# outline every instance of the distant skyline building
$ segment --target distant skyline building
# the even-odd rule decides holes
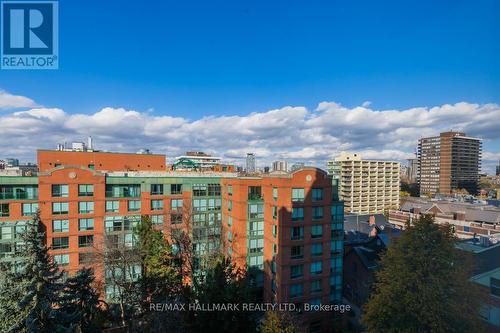
[[[279,161],[274,161],[272,165],[272,171],[288,171],[288,165],[287,161],[283,160],[277,160]]]
[[[407,176],[408,180],[413,181],[413,182],[417,181],[418,175],[418,159],[416,156],[415,158],[407,159],[406,178]]]
[[[253,173],[257,172],[256,171],[256,167],[255,154],[253,153],[247,153],[246,158],[246,172]]]
[[[500,174],[500,161],[499,159],[498,165],[496,167],[496,175],[499,176]]]
[[[293,172],[297,170],[299,170],[305,167],[305,163],[301,162],[297,162],[297,163],[292,164],[291,168],[291,172]]]
[[[474,195],[477,191],[477,186],[481,164],[481,156],[482,140],[478,138],[467,137],[464,132],[459,132],[449,131],[433,137],[421,138],[418,145],[418,179],[421,195],[429,195],[442,194],[447,195],[452,194],[454,190],[463,189]]]
[[[345,209],[350,212],[355,213],[383,213],[390,209],[396,209],[399,207],[400,185],[400,162],[373,160],[363,160],[359,154],[353,153],[342,152],[340,156],[328,162],[328,173],[332,175],[334,187],[338,185],[340,200],[344,201]]]

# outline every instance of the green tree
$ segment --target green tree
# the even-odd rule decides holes
[[[296,333],[300,331],[292,324],[290,316],[276,311],[267,311],[264,318],[263,322],[261,323],[260,330],[261,333]]]
[[[237,269],[229,260],[221,256],[212,264],[204,274],[203,281],[198,288],[194,290],[196,300],[201,304],[240,304],[253,302],[252,289],[248,287],[249,282],[242,271]],[[237,311],[199,311],[194,314],[192,332],[236,332],[240,333],[247,332],[255,332],[257,327],[256,320],[256,313],[245,311]]]
[[[5,303],[5,297],[0,298],[0,307],[7,320],[2,320],[4,328],[3,332],[38,332],[42,333],[65,332],[70,330],[65,325],[65,315],[56,307],[60,300],[62,288],[61,278],[63,273],[59,270],[57,265],[49,255],[45,240],[44,228],[38,212],[34,216],[32,224],[28,225],[23,237],[24,245],[20,254],[23,262],[16,268],[16,272],[4,271],[1,275],[0,285],[7,287],[2,289],[2,293],[7,292],[11,296],[19,296]]]
[[[406,230],[402,234],[388,249],[381,259],[381,268],[376,274],[373,294],[365,306],[362,321],[368,332],[480,332],[479,305],[479,295],[477,289],[469,279],[472,271],[471,259],[455,248],[456,239],[449,225],[441,226],[435,224],[431,216],[424,216],[411,225],[407,224]]]
[[[70,318],[72,323],[80,328],[83,333],[87,333],[100,332],[104,316],[102,302],[99,298],[99,292],[92,286],[95,282],[95,278],[93,270],[89,268],[85,268],[80,270],[73,276],[66,280],[65,286],[61,302],[61,311]]]

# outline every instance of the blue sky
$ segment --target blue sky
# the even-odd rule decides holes
[[[60,108],[68,115],[92,115],[106,107],[133,110],[153,116],[181,117],[187,121],[196,121],[204,117],[237,116],[245,117],[253,112],[264,112],[289,106],[304,107],[313,112],[321,102],[335,102],[351,110],[370,100],[374,113],[383,110],[406,110],[418,107],[433,107],[464,102],[481,105],[500,102],[500,1],[192,1],[91,1],[61,0],[60,5],[60,69],[55,71],[0,71],[0,89],[11,94],[25,96],[46,108]],[[493,152],[500,151],[499,139],[490,135],[485,142],[485,147]],[[361,149],[383,150],[388,147],[372,147],[368,145]],[[406,146],[400,151],[410,151]]]

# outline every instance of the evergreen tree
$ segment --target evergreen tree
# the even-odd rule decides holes
[[[434,223],[432,216],[424,216],[407,227],[400,237],[393,242],[381,259],[381,268],[376,274],[373,294],[365,306],[362,321],[368,332],[480,332],[479,299],[476,287],[469,280],[472,270],[470,258],[455,248],[456,239],[449,225],[441,226]]]
[[[61,303],[61,311],[70,318],[72,323],[80,328],[83,333],[87,333],[100,332],[104,315],[102,310],[98,292],[93,286],[95,279],[93,270],[89,268],[85,268],[80,270],[73,276],[66,280],[65,287]]]
[[[65,332],[69,330],[64,325],[64,315],[57,309],[62,288],[61,279],[63,273],[59,271],[56,263],[50,258],[45,241],[45,235],[38,211],[34,216],[32,224],[28,225],[23,237],[24,245],[21,252],[22,263],[17,273],[7,272],[2,273],[2,284],[9,283],[6,289],[10,294],[19,296],[16,304],[11,302],[7,305],[6,318],[11,319],[5,332],[50,333]],[[9,311],[16,311],[20,314],[13,313]],[[2,309],[5,304],[1,304]]]
[[[241,271],[236,269],[234,265],[226,258],[221,257],[212,264],[204,275],[203,281],[198,288],[194,290],[196,300],[201,304],[236,304],[249,303],[253,302],[252,291],[248,286],[249,282]],[[195,313],[193,323],[192,331],[197,332],[255,332],[257,326],[256,321],[256,313],[244,311],[240,308],[240,311],[199,311]]]

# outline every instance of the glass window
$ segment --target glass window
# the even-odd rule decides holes
[[[69,247],[69,238],[67,237],[55,237],[53,238],[52,239],[52,249],[65,249]]]
[[[260,236],[264,234],[264,221],[255,221],[249,223],[250,231],[250,235],[253,236]]]
[[[82,214],[90,214],[94,213],[94,202],[86,201],[84,202],[79,202],[79,213]]]
[[[295,202],[303,202],[305,197],[305,195],[304,188],[293,188],[292,191],[292,201]]]
[[[53,257],[55,263],[60,266],[65,266],[69,264],[69,254],[57,254]]]
[[[162,225],[164,222],[164,216],[162,215],[151,215],[151,220],[152,224],[157,225]]]
[[[317,281],[312,281],[311,284],[310,291],[313,292],[321,292],[322,290],[322,285],[321,280],[315,280]]]
[[[310,270],[311,274],[321,274],[322,272],[322,262],[320,261],[315,262],[311,263]]]
[[[151,195],[163,195],[163,184],[151,184],[151,188],[150,191]]]
[[[89,247],[93,246],[93,235],[83,235],[78,237],[78,241],[79,247]]]
[[[78,188],[78,195],[81,197],[86,197],[93,196],[94,190],[94,186],[91,184],[80,184]]]
[[[342,252],[343,248],[343,242],[342,240],[338,240],[336,241],[331,241],[330,246],[331,254],[339,254]]]
[[[184,216],[180,213],[174,213],[170,215],[171,223],[172,224],[179,224],[183,222],[182,220],[182,216]]]
[[[260,218],[264,218],[264,208],[263,204],[250,204],[249,207],[249,218],[254,219]]]
[[[232,211],[232,202],[230,199],[228,202],[228,211]]]
[[[264,240],[262,239],[250,239],[249,242],[250,253],[263,252],[264,242]]]
[[[5,203],[6,204],[1,203],[3,204],[0,204],[0,217],[8,217],[10,215],[9,204]]]
[[[321,243],[316,243],[312,245],[311,250],[311,255],[314,256],[321,256],[323,253],[323,244]]]
[[[65,219],[66,220],[53,220],[52,223],[52,230],[54,233],[59,232],[69,232],[69,220]]]
[[[276,206],[272,206],[272,215],[273,219],[277,219],[278,214],[278,210]]]
[[[233,187],[232,185],[228,185],[227,188],[228,195],[231,196],[233,193]]]
[[[221,194],[221,188],[220,184],[208,184],[208,196],[220,196]]]
[[[68,214],[69,210],[69,203],[67,202],[53,202],[52,205],[52,211],[54,215],[59,215]]]
[[[171,184],[171,194],[175,195],[178,194],[182,194],[182,184]]]
[[[52,197],[68,197],[69,195],[69,187],[68,185],[56,184],[54,185],[52,185]]]
[[[38,203],[23,203],[22,206],[22,215],[25,216],[30,216],[34,215],[37,211],[39,207]]]
[[[272,227],[273,237],[276,238],[278,233],[278,229],[277,225],[273,225]]]
[[[273,199],[276,200],[278,199],[278,188],[274,187],[273,187],[272,191]]]
[[[290,297],[293,298],[298,297],[302,297],[303,293],[303,285],[301,284],[292,284],[290,287]]]
[[[182,210],[183,206],[183,199],[172,199],[171,202],[171,210]]]
[[[303,266],[302,264],[300,265],[292,265],[291,268],[290,273],[291,271],[290,277],[291,279],[295,278],[299,278],[303,276]]]
[[[302,227],[292,227],[291,232],[291,239],[294,240],[299,240],[303,239],[304,233],[304,228]]]
[[[198,212],[208,211],[207,210],[207,200],[205,199],[194,199],[193,202],[193,211]]]
[[[119,201],[106,201],[106,212],[119,212]]]
[[[141,201],[139,200],[129,200],[128,203],[128,211],[139,211],[141,208]]]
[[[311,238],[321,238],[323,233],[323,226],[321,225],[313,225],[311,228]]]
[[[203,196],[207,196],[207,185],[205,184],[194,184],[192,188],[192,192],[194,197]]]
[[[322,201],[323,199],[323,188],[313,188],[312,191],[312,200],[315,201]]]
[[[163,210],[164,206],[163,204],[163,200],[151,200],[151,210]]]
[[[13,238],[13,234],[12,227],[8,226],[9,227],[1,227],[0,230],[0,239],[3,240],[9,240]]]
[[[322,219],[323,217],[323,207],[312,207],[312,215],[313,219]]]
[[[228,216],[227,220],[227,224],[230,228],[232,225],[232,217],[230,216]]]
[[[302,207],[293,207],[292,210],[292,221],[296,221],[303,220],[304,218],[304,208]]]
[[[291,249],[291,259],[299,259],[303,258],[304,252],[304,247],[302,246],[292,246]]]
[[[82,218],[84,219],[79,219],[79,231],[87,231],[94,230],[94,219],[92,218]]]

